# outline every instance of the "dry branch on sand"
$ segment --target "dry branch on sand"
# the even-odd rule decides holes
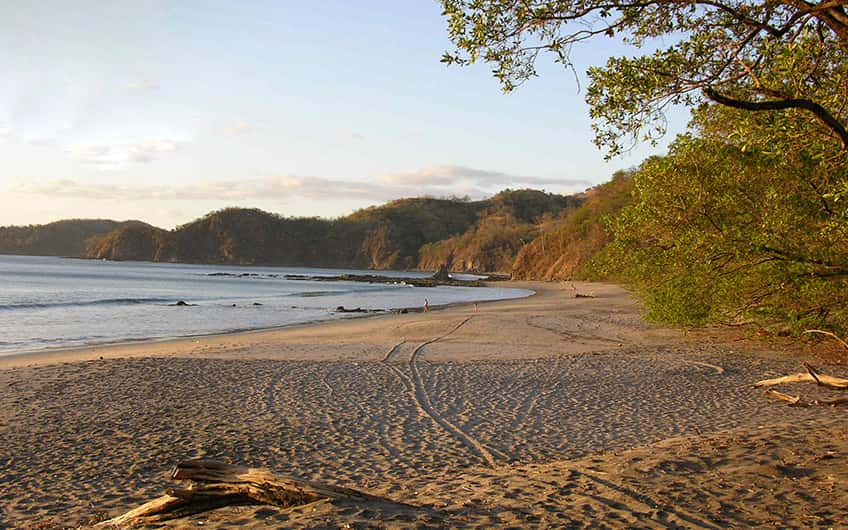
[[[821,373],[808,363],[802,364],[808,372],[788,375],[776,378],[763,380],[754,383],[754,387],[771,387],[779,384],[799,382],[815,382],[817,385],[836,390],[844,390],[848,389],[848,379],[836,377]],[[813,400],[809,401],[802,400],[800,396],[787,394],[770,388],[765,393],[770,397],[787,402],[792,406],[828,405],[832,406],[848,404],[848,397],[841,397],[830,399]]]
[[[820,373],[808,363],[802,363],[807,373],[798,373],[760,381],[754,384],[755,387],[774,386],[779,384],[799,382],[815,382],[817,385],[836,390],[848,390],[848,379],[836,377]],[[787,402],[792,406],[828,405],[832,406],[848,404],[848,397],[841,397],[830,399],[803,401],[801,397],[788,394],[769,388],[765,393],[770,397]],[[833,338],[840,343],[843,348],[848,349],[848,342],[831,332],[817,329],[809,329],[804,333],[822,334]]]
[[[191,481],[186,489],[168,489],[165,495],[119,516],[96,525],[108,527],[155,523],[199,513],[230,505],[271,505],[281,507],[299,506],[326,499],[388,503],[398,505],[402,504],[384,498],[375,496],[356,490],[274,474],[267,470],[233,465],[214,460],[199,459],[181,462],[172,470],[171,479]]]
[[[803,365],[807,372],[788,375],[772,379],[763,380],[754,384],[755,387],[774,386],[780,384],[798,382],[814,382],[819,385],[829,388],[840,390],[848,389],[848,379],[840,378],[822,374],[817,371],[808,363],[804,363]]]
[[[808,329],[803,333],[816,334],[820,334],[828,336],[833,338],[841,344],[844,349],[848,350],[848,341],[841,338],[835,334],[831,332],[822,330],[814,329]]]

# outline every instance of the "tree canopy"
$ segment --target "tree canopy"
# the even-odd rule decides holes
[[[665,112],[670,104],[697,105],[707,101],[750,111],[783,111],[796,108],[816,119],[813,133],[846,148],[848,141],[846,130],[848,92],[846,58],[848,50],[848,15],[845,10],[846,0],[762,0],[440,0],[455,49],[442,57],[444,62],[463,65],[481,61],[490,63],[504,90],[509,92],[536,74],[536,59],[549,52],[558,63],[570,68],[572,51],[577,44],[594,38],[618,38],[638,51],[650,43],[657,51],[629,57],[613,57],[603,66],[590,68],[587,96],[598,146],[606,150],[609,157],[620,153],[630,141],[655,140],[665,132]]]
[[[844,331],[848,328],[848,314],[845,303],[848,286],[848,202],[838,196],[848,180],[845,151],[832,144],[829,151],[821,144],[792,142],[792,137],[802,136],[810,124],[800,121],[780,125],[779,116],[747,115],[736,109],[713,107],[695,113],[698,134],[680,135],[667,156],[648,159],[635,174],[636,199],[613,223],[614,240],[586,271],[602,277],[616,276],[642,289],[649,317],[682,325],[714,321],[731,323],[754,322],[793,331],[822,326]],[[729,137],[729,129],[747,131],[744,135]]]
[[[848,169],[848,17],[843,0],[441,0],[455,49],[443,58],[450,64],[490,63],[504,90],[509,92],[537,74],[536,61],[547,53],[567,68],[578,44],[593,39],[619,39],[634,52],[589,69],[590,84],[586,93],[598,145],[613,157],[633,142],[655,140],[665,132],[665,112],[671,104],[694,108],[689,130],[673,142],[667,155],[649,158],[634,174],[632,202],[619,211],[610,209],[605,227],[594,221],[594,236],[587,237],[576,211],[555,231],[545,231],[520,253],[527,271],[548,262],[578,265],[563,270],[580,278],[622,280],[641,290],[650,319],[680,324],[749,322],[792,333],[815,325],[848,331]],[[584,260],[568,259],[584,249]],[[551,242],[559,242],[559,250],[551,252]]]

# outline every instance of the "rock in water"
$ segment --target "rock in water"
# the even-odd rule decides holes
[[[448,269],[446,264],[442,264],[439,268],[439,270],[431,277],[435,280],[440,281],[450,281],[451,279]]]

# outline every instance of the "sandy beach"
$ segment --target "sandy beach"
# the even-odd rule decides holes
[[[406,503],[412,507],[324,501],[288,510],[264,506],[229,507],[167,523],[172,528],[219,527],[634,527],[657,528],[836,527],[848,520],[848,433],[843,409],[825,407],[790,407],[751,387],[753,381],[798,372],[806,356],[778,351],[719,330],[686,332],[655,327],[642,321],[637,301],[620,287],[605,284],[510,282],[537,292],[532,298],[453,307],[424,313],[399,314],[258,332],[27,355],[0,358],[0,527],[60,528],[82,526],[120,514],[165,492],[169,468],[183,459],[207,457],[354,488]],[[785,387],[811,397],[828,394],[807,382]],[[845,367],[820,365],[833,375],[846,376]]]

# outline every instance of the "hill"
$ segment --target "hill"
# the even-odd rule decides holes
[[[475,223],[462,233],[449,238],[424,245],[420,251],[419,267],[427,270],[436,268],[441,264],[446,264],[453,270],[501,272],[510,273],[516,255],[523,246],[534,239],[540,233],[540,227],[558,215],[576,208],[582,199],[574,196],[566,197],[529,190],[506,190],[491,198],[488,206],[481,210]]]
[[[149,226],[139,221],[118,222],[113,220],[93,219],[73,219],[54,222],[42,225],[16,226],[0,227],[0,254],[38,255],[57,256],[81,256],[85,249],[85,241],[94,235],[106,233],[117,229],[135,226]]]
[[[456,199],[410,198],[393,201],[384,205],[360,210],[348,216],[332,220],[316,218],[288,218],[255,209],[229,208],[217,211],[170,231],[138,226],[121,227],[109,233],[96,236],[89,241],[82,256],[90,258],[207,263],[261,264],[383,269],[436,268],[444,262],[462,270],[504,270],[503,265],[511,262],[519,246],[535,234],[535,224],[558,215],[566,208],[578,204],[575,198],[532,190],[506,190],[489,199],[478,201]]]
[[[633,180],[630,172],[619,171],[614,174],[612,180],[588,190],[583,196],[583,202],[579,207],[567,210],[563,214],[560,219],[546,223],[539,228],[537,237],[518,251],[513,266],[513,277],[520,279],[572,279],[582,266],[604,248],[611,238],[606,222],[609,216],[617,213],[627,205],[633,202]]]

